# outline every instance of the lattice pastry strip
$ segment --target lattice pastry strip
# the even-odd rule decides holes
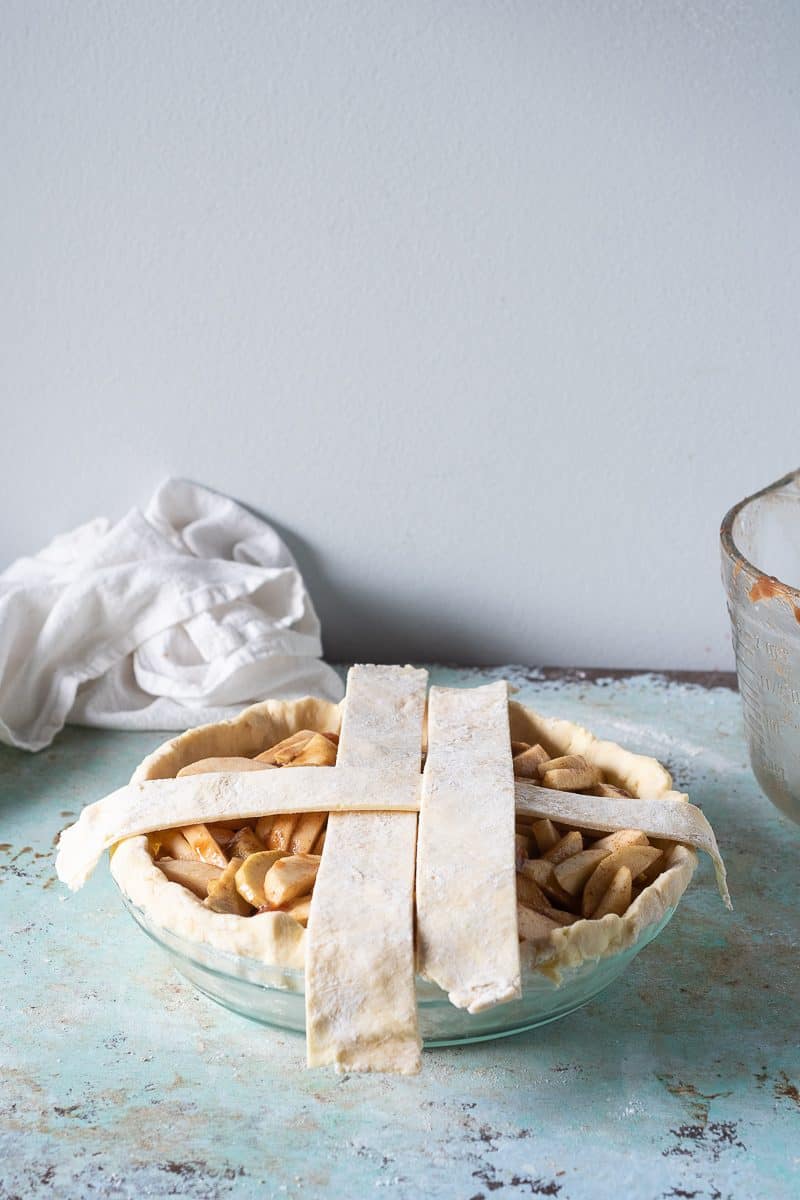
[[[413,813],[331,813],[308,923],[305,977],[307,1057],[309,1066],[333,1064],[338,1071],[371,1070],[413,1073],[420,1069],[421,1043],[418,1027],[414,971],[414,880],[417,816]],[[419,782],[427,672],[409,667],[358,667],[350,668],[335,774],[340,768],[377,766],[415,798]]]
[[[420,974],[444,988],[453,1004],[474,1013],[520,996],[520,965],[516,905],[514,821],[514,780],[511,760],[507,684],[500,682],[472,689],[430,688],[428,715],[428,752],[423,778],[418,839],[416,896],[417,908],[417,961]]]

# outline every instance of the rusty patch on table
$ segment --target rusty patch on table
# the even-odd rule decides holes
[[[465,1131],[467,1144],[475,1145],[480,1148],[470,1156],[478,1163],[471,1176],[489,1191],[512,1189],[539,1196],[557,1196],[563,1186],[554,1179],[506,1170],[502,1171],[485,1156],[498,1152],[500,1140],[513,1141],[527,1140],[534,1136],[533,1130],[525,1128],[503,1133],[484,1122],[480,1123],[466,1112],[461,1122]],[[469,1200],[485,1200],[485,1193],[480,1191]]]
[[[472,1172],[472,1176],[477,1179],[490,1191],[509,1188],[518,1189],[525,1189],[529,1194],[541,1196],[556,1196],[561,1190],[561,1185],[552,1180],[545,1180],[539,1177],[534,1178],[528,1175],[523,1176],[514,1174],[506,1180],[498,1178],[496,1169],[492,1164],[485,1169]],[[485,1200],[484,1192],[478,1192],[469,1200]]]
[[[711,1102],[717,1098],[730,1096],[732,1092],[728,1091],[707,1094],[701,1092],[692,1084],[681,1080],[677,1080],[671,1075],[657,1075],[657,1077],[670,1094],[685,1099],[689,1112],[693,1119],[703,1126],[707,1124]]]
[[[797,1085],[792,1082],[784,1071],[780,1071],[780,1079],[775,1082],[773,1089],[776,1099],[787,1099],[800,1108],[800,1090]]]
[[[662,1156],[704,1157],[716,1162],[722,1154],[732,1149],[748,1149],[739,1138],[737,1121],[725,1121],[696,1124],[683,1124],[669,1131],[676,1140],[676,1144],[662,1151]]]
[[[207,1179],[221,1179],[229,1181],[246,1176],[243,1167],[229,1167],[216,1170],[211,1168],[203,1160],[181,1161],[169,1161],[155,1165],[159,1171],[186,1179],[195,1179],[199,1177]]]

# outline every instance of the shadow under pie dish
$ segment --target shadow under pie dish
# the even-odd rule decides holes
[[[673,838],[648,836],[634,820],[629,828],[602,820],[595,829],[588,811],[600,814],[625,805],[639,818],[642,798],[653,808],[695,810],[672,788],[669,773],[655,761],[596,738],[576,724],[545,717],[512,701],[507,704],[508,755],[514,766],[516,805],[515,857],[517,914],[522,993],[469,1012],[448,1002],[446,991],[417,976],[415,990],[421,1037],[430,1046],[518,1032],[566,1015],[601,991],[668,922],[698,863],[695,848]],[[301,814],[173,827],[122,840],[113,848],[111,870],[132,916],[171,955],[174,965],[202,991],[232,1009],[271,1025],[301,1031],[304,1027],[304,970],[309,902],[325,838],[325,814]],[[233,721],[191,730],[157,748],[136,770],[131,784],[205,772],[216,778],[233,772],[280,771],[311,765],[326,774],[335,765],[342,706],[308,698],[292,702],[268,701],[252,706]],[[539,795],[546,788],[554,803],[576,803],[580,821],[543,816],[520,807],[528,788]]]

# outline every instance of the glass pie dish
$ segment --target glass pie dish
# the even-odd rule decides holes
[[[464,1044],[513,1035],[561,1019],[591,1001],[619,977],[642,949],[659,935],[673,915],[675,908],[670,906],[657,921],[642,928],[636,941],[617,953],[585,961],[574,967],[561,967],[556,979],[538,969],[523,969],[521,998],[474,1015],[453,1006],[442,990],[418,977],[416,982],[420,1031],[424,1045],[429,1048]],[[301,1033],[305,1031],[304,971],[268,965],[258,960],[225,952],[210,945],[186,939],[156,923],[120,889],[123,903],[136,922],[168,956],[174,968],[200,992],[230,1010],[272,1028]]]
[[[361,787],[364,812],[372,812],[373,790],[384,782],[340,776],[337,763],[341,708],[326,701],[308,697],[297,701],[262,701],[229,722],[195,728],[163,744],[139,765],[129,785],[83,810],[80,820],[62,834],[57,863],[59,877],[79,887],[108,848],[111,874],[133,919],[167,954],[173,966],[202,993],[232,1011],[279,1030],[306,1032],[306,999],[314,1017],[314,945],[321,895],[315,884],[336,804],[336,780],[344,786],[346,803],[355,809]],[[452,1045],[511,1035],[557,1020],[583,1006],[611,984],[670,920],[695,870],[699,847],[713,856],[724,899],[724,871],[711,828],[659,762],[599,739],[582,727],[508,701],[515,823],[513,889],[517,920],[507,933],[519,947],[512,999],[460,1006],[419,959],[414,981],[414,932],[410,920],[404,1002],[413,1022],[416,1060],[420,1038],[428,1046]],[[441,909],[464,935],[452,958],[457,970],[471,953],[475,929],[468,905],[456,896]],[[393,1010],[397,976],[391,972],[355,993],[380,996],[381,1012]],[[348,962],[372,962],[356,916],[341,929],[354,934]],[[480,840],[465,849],[470,897],[480,876]],[[381,945],[381,888],[371,891],[372,937]],[[477,894],[494,914],[494,874]],[[353,831],[342,807],[333,834]],[[355,859],[352,877],[360,890],[367,878]],[[421,753],[420,787],[430,763],[429,746]],[[358,854],[377,854],[357,840],[362,825],[354,825]],[[493,813],[486,809],[479,828],[492,830]],[[384,819],[380,830],[385,842],[393,826]],[[384,855],[380,884],[390,874]]]

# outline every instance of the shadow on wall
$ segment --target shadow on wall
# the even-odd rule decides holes
[[[429,604],[417,595],[404,601],[397,588],[372,587],[348,575],[341,565],[325,563],[317,550],[268,514],[242,501],[237,501],[258,517],[270,523],[286,543],[306,581],[322,625],[325,657],[331,661],[422,662],[447,662],[483,666],[515,661],[518,656],[510,647],[514,636],[506,637],[503,630],[494,631],[481,624],[479,619],[465,620],[462,614],[455,615],[432,600]],[[529,647],[526,663],[535,664],[547,661],[544,646],[540,644]]]

